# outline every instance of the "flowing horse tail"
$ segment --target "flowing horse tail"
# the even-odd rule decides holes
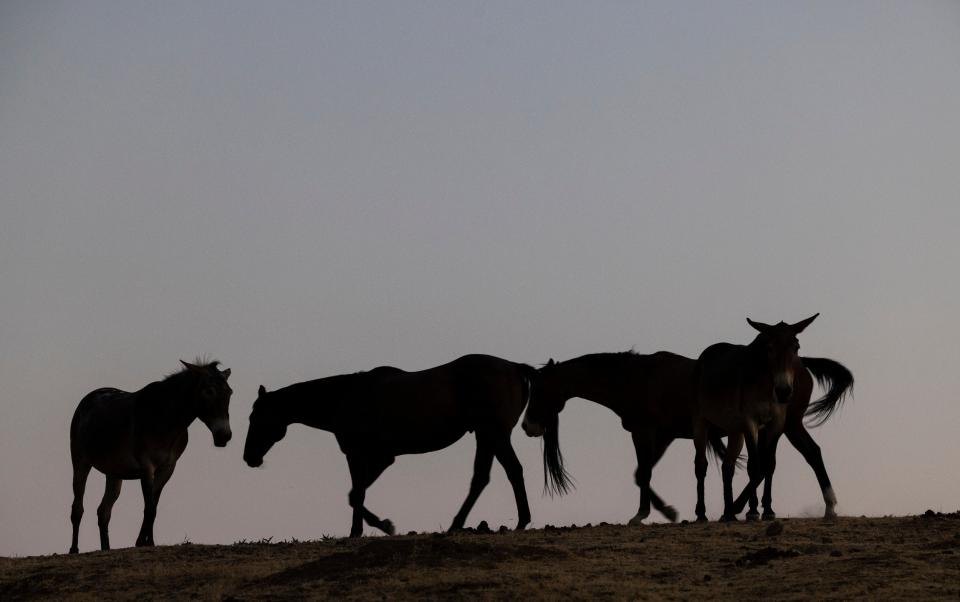
[[[709,445],[707,448],[708,455],[712,456],[716,462],[722,462],[726,456],[727,448],[723,440],[723,434],[715,428],[708,428],[708,439]],[[742,451],[735,462],[738,469],[743,469],[746,465],[746,457]]]
[[[544,491],[552,497],[556,495],[563,495],[570,492],[574,488],[573,479],[564,466],[564,459],[559,446],[558,425],[559,421],[556,417],[552,423],[545,427],[543,438]]]
[[[563,495],[575,488],[573,478],[565,468],[563,456],[559,446],[559,436],[558,432],[559,416],[554,416],[552,422],[544,425],[544,432],[542,438],[542,447],[544,474],[544,492],[551,496],[558,495]],[[529,366],[522,365],[521,372],[524,387],[523,392],[525,407],[529,402],[532,395],[533,382],[538,376],[538,370]]]
[[[844,366],[838,362],[825,358],[802,357],[802,362],[805,368],[813,375],[820,387],[827,391],[823,397],[811,403],[804,414],[808,418],[807,425],[811,427],[821,426],[841,405],[848,394],[852,395],[854,380],[852,373]]]

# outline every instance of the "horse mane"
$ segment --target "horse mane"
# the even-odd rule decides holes
[[[218,366],[222,363],[218,360],[209,358],[209,356],[203,355],[196,357],[191,364],[198,368],[208,370],[212,368],[219,371]],[[190,369],[186,366],[181,365],[180,369],[169,373],[165,376],[162,382],[178,377],[190,371]]]
[[[404,373],[404,370],[390,366],[380,366],[367,371],[359,371],[352,373],[338,374],[288,385],[272,391],[268,391],[268,395],[295,396],[309,389],[323,388],[322,394],[331,398],[345,393],[353,393],[356,389],[378,377],[386,375]],[[255,407],[260,399],[254,402]],[[311,391],[310,395],[317,394]]]
[[[540,368],[548,367],[575,362],[590,363],[595,362],[599,363],[601,362],[605,363],[611,360],[634,358],[641,355],[633,349],[619,352],[604,352],[587,354],[559,362],[555,361],[541,364]]]

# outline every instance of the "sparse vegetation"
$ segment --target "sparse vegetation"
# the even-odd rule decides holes
[[[48,598],[86,600],[109,598],[241,600],[322,598],[353,599],[469,598],[473,599],[550,598],[594,599],[599,597],[689,599],[703,598],[744,599],[771,596],[786,600],[876,598],[956,599],[960,594],[960,513],[928,513],[922,516],[893,518],[783,519],[779,530],[768,523],[661,524],[635,527],[613,525],[547,528],[522,532],[434,534],[311,541],[239,541],[230,546],[182,545],[0,560],[0,600]]]

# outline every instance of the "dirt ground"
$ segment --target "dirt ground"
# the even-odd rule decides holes
[[[922,516],[885,518],[785,519],[773,523],[617,525],[551,528],[521,532],[432,534],[278,543],[240,543],[229,546],[183,545],[25,558],[0,558],[0,600],[27,599],[173,599],[236,600],[325,598],[348,599],[484,599],[543,598],[684,599],[702,598],[741,599],[769,596],[787,600],[830,599],[960,599],[960,513],[944,514],[928,512]]]

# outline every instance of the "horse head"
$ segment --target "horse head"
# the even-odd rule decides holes
[[[524,431],[528,436],[535,437],[543,436],[546,431],[556,427],[558,420],[558,415],[563,409],[568,397],[556,377],[558,363],[551,359],[541,367],[530,381],[529,401],[521,425]]]
[[[287,429],[287,424],[280,415],[280,409],[276,403],[271,403],[268,391],[261,385],[258,391],[258,397],[254,404],[249,421],[250,422],[245,442],[243,456],[245,462],[251,467],[258,467],[262,465],[264,457],[271,447],[285,436]]]
[[[181,361],[186,369],[196,376],[195,386],[197,407],[197,416],[208,428],[212,434],[215,446],[220,447],[225,447],[232,437],[232,433],[229,421],[229,402],[233,391],[226,381],[231,373],[231,369],[219,370],[218,365],[215,361],[205,365],[196,365]]]
[[[802,367],[799,357],[799,343],[797,337],[819,314],[814,315],[794,324],[781,323],[770,325],[747,319],[748,324],[760,333],[751,344],[763,363],[763,367],[771,377],[774,399],[781,404],[789,403],[792,396],[795,373]]]

